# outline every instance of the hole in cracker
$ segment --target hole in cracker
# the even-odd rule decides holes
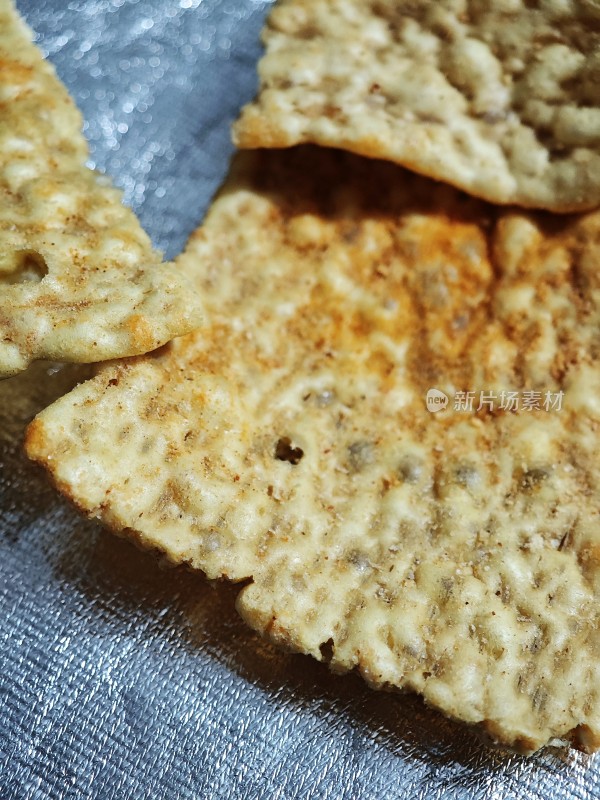
[[[283,437],[278,440],[275,449],[275,458],[281,461],[285,461],[295,466],[300,462],[304,455],[304,451],[298,447],[294,447],[290,437]]]
[[[333,638],[331,638],[320,645],[319,650],[320,650],[321,658],[324,663],[330,663],[333,657],[334,653],[334,642]]]
[[[39,283],[48,273],[48,268],[45,258],[39,253],[32,250],[25,250],[15,252],[10,260],[9,269],[2,273],[0,280],[6,284],[35,283]]]

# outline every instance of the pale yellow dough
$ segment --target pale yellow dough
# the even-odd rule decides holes
[[[594,208],[600,204],[600,4],[591,0],[494,0],[279,0],[264,31],[266,54],[259,65],[260,91],[256,101],[245,108],[233,134],[241,148],[282,147],[307,142],[348,149],[359,154],[388,159],[428,176],[450,183],[491,202],[566,212]]]
[[[600,746],[600,539],[599,524],[600,328],[599,213],[557,220],[548,215],[506,212],[387,164],[336,151],[302,149],[244,155],[178,264],[207,300],[207,326],[151,355],[111,364],[39,415],[27,431],[28,455],[47,468],[59,489],[87,513],[117,531],[213,577],[250,582],[239,594],[238,608],[250,625],[277,643],[330,662],[336,672],[357,667],[371,686],[412,690],[447,715],[480,728],[495,741],[529,753],[558,737],[590,752]],[[562,409],[504,412],[427,412],[424,396],[432,386],[451,395],[460,390],[565,392]]]
[[[45,358],[68,361],[89,362],[146,352],[199,325],[201,303],[176,266],[161,264],[161,256],[152,247],[133,212],[122,204],[120,192],[85,166],[88,153],[79,112],[52,67],[31,42],[31,34],[9,0],[0,0],[0,378],[21,371],[34,359]]]

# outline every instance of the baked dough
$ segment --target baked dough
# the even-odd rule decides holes
[[[46,358],[61,361],[90,362],[146,352],[199,325],[202,304],[193,290],[173,264],[163,264],[133,212],[122,204],[120,194],[107,179],[84,166],[88,155],[79,112],[54,70],[31,41],[31,33],[18,15],[11,0],[0,0],[0,378],[22,371],[34,359]]]
[[[371,686],[415,691],[448,716],[479,727],[495,741],[528,753],[559,737],[589,752],[600,745],[600,548],[599,531],[600,329],[599,212],[558,221],[548,215],[505,211],[383,162],[369,161],[339,150],[300,149],[240,155],[230,178],[178,264],[206,299],[207,326],[152,354],[111,364],[40,414],[27,431],[27,454],[48,469],[57,487],[86,513],[121,533],[209,576],[245,582],[237,606],[250,625],[277,643],[328,662],[339,672],[357,667]],[[460,411],[455,400],[468,391],[496,395],[496,405]],[[425,402],[430,388],[450,398],[446,410],[430,412]],[[516,391],[523,403],[517,410],[500,409],[501,394]]]
[[[488,201],[565,212],[594,208],[600,204],[600,5],[592,0],[493,0],[280,0],[273,10],[264,33],[266,54],[259,65],[260,91],[256,101],[245,108],[233,134],[241,148],[282,147],[308,142],[347,149],[365,156],[388,159],[423,174],[450,183]]]

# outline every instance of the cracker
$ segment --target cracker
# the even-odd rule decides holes
[[[389,159],[422,174],[450,183],[490,202],[565,212],[595,208],[600,202],[600,41],[598,4],[573,0],[504,0],[492,3],[463,0],[280,0],[271,14],[264,36],[267,51],[259,66],[260,92],[255,102],[246,107],[233,132],[240,147],[285,147],[305,142],[343,148],[366,156]]]
[[[251,626],[278,643],[329,662],[336,672],[357,668],[372,686],[412,690],[449,716],[480,727],[495,741],[529,753],[557,736],[590,751],[600,745],[600,608],[599,473],[599,213],[556,221],[546,215],[506,212],[384,162],[369,161],[338,150],[301,149],[240,155],[231,178],[179,262],[206,298],[208,326],[150,355],[103,366],[98,375],[40,413],[27,431],[27,454],[48,469],[57,487],[83,510],[115,530],[215,578],[250,582],[239,594],[238,609]],[[562,409],[509,412],[493,409],[429,412],[424,401],[429,391],[533,391],[565,391]]]
[[[9,0],[0,0],[0,377],[16,373],[37,358],[89,362],[146,352],[195,327],[199,321],[199,301],[174,265],[164,265],[132,211],[122,204],[120,194],[108,180],[84,166],[88,155],[79,112],[52,67],[31,42],[30,33]]]

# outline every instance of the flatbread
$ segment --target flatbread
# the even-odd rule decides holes
[[[88,155],[79,112],[52,67],[31,42],[31,34],[9,0],[0,0],[0,377],[23,370],[33,359],[46,358],[57,360],[87,362],[146,352],[197,326],[200,316],[199,300],[174,265],[164,265],[132,211],[122,205],[120,193],[107,180],[84,166]]]
[[[372,686],[414,690],[442,712],[483,729],[493,740],[529,753],[557,736],[590,751],[600,746],[600,704],[599,375],[600,214],[561,219],[504,211],[383,162],[369,161],[337,150],[302,149],[241,155],[227,185],[179,262],[206,298],[208,325],[150,355],[111,364],[39,415],[27,430],[27,454],[47,468],[59,489],[89,515],[138,542],[216,578],[247,582],[237,604],[247,623],[277,643],[326,661],[338,672],[357,667]],[[497,393],[496,407],[455,411],[458,392]],[[518,391],[524,408],[511,412],[499,408],[501,392]],[[450,399],[445,411],[429,412],[425,401],[431,390]],[[561,404],[544,408],[545,392],[564,393]],[[525,401],[539,391],[538,406]]]
[[[246,107],[233,132],[236,143],[243,148],[282,147],[308,142],[347,149],[366,156],[392,160],[420,173],[450,183],[490,202],[565,212],[595,208],[600,202],[600,5],[594,0],[501,0],[491,3],[467,0],[279,0],[263,33],[267,51],[259,66],[260,92],[255,102]]]

